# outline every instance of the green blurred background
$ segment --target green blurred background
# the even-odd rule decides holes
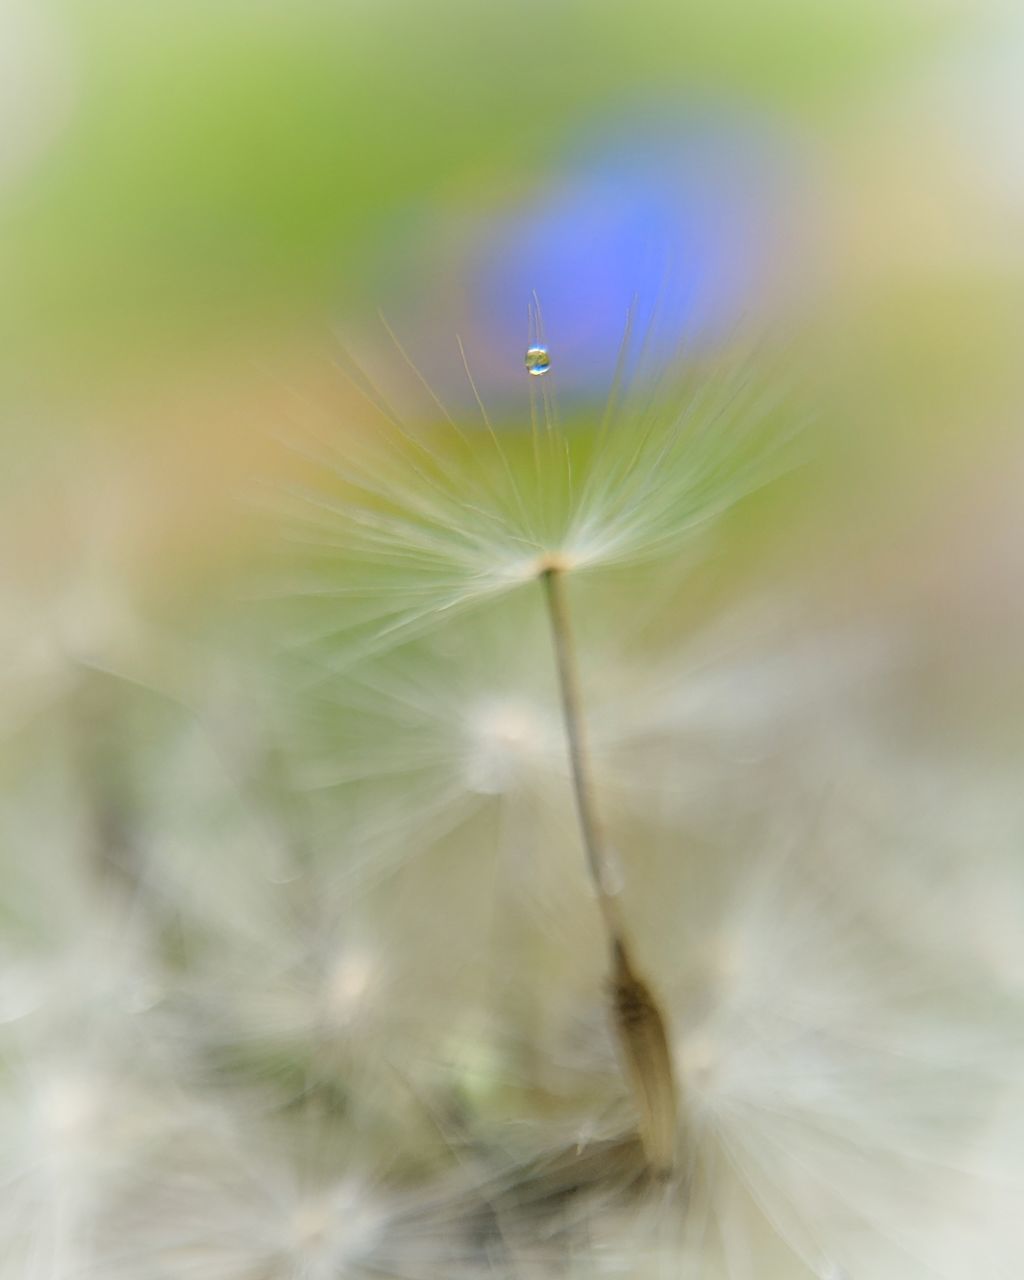
[[[234,499],[263,461],[267,437],[305,400],[342,426],[350,405],[332,364],[335,326],[360,334],[384,301],[399,325],[473,339],[474,310],[444,288],[472,259],[458,260],[460,242],[479,237],[557,179],[576,138],[652,102],[662,111],[723,116],[769,133],[789,164],[774,174],[773,229],[762,248],[773,269],[742,307],[819,378],[840,466],[820,517],[871,541],[864,506],[887,494],[890,513],[923,496],[932,509],[967,489],[963,476],[998,474],[1019,450],[1022,166],[1021,24],[1011,5],[786,0],[782,3],[463,3],[357,2],[127,4],[124,0],[6,0],[0,12],[6,101],[0,143],[0,351],[7,460],[2,485],[11,615],[58,617],[58,627],[106,633],[118,609],[102,592],[173,600],[175,609],[208,599],[245,545]],[[101,599],[83,606],[83,584],[98,581]]]

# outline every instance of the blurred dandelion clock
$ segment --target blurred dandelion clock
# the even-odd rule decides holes
[[[32,888],[24,885],[6,904],[29,928],[21,946],[4,946],[4,978],[0,995],[0,1180],[4,1192],[0,1209],[0,1274],[7,1280],[53,1280],[60,1275],[102,1275],[97,1227],[108,1207],[185,1120],[176,1080],[181,1064],[181,1050],[159,1007],[161,985],[151,939],[138,921],[95,918],[97,902],[81,895],[70,918],[49,920],[50,946],[45,952],[31,933]]]
[[[184,1149],[169,1151],[163,1164],[125,1200],[122,1237],[110,1253],[111,1273],[120,1276],[188,1276],[245,1280],[258,1276],[299,1276],[314,1280],[333,1280],[338,1276],[372,1275],[394,1245],[390,1206],[372,1174],[349,1167],[332,1176],[319,1167],[330,1141],[298,1142],[262,1129],[259,1118],[225,1111],[205,1115],[206,1134]],[[339,1164],[350,1164],[340,1147],[336,1149]]]
[[[792,1255],[782,1275],[965,1275],[981,1239],[1007,1264],[1014,1249],[988,1235],[1006,1172],[983,1149],[989,1106],[1012,1088],[1000,1036],[977,1015],[983,988],[963,981],[959,955],[950,955],[938,986],[933,961],[884,929],[872,904],[845,901],[834,892],[834,869],[810,852],[756,863],[719,922],[728,940],[706,1004],[679,1016],[678,1060],[690,1109],[692,1139],[709,1222],[723,1249],[760,1252],[766,1233]],[[945,1205],[941,1230],[933,1219],[936,1204]]]

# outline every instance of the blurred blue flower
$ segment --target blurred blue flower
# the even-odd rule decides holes
[[[555,168],[495,213],[492,207],[448,212],[431,242],[417,251],[432,260],[409,273],[420,282],[385,306],[416,358],[442,391],[460,401],[465,382],[453,335],[461,333],[480,389],[497,398],[521,388],[524,351],[531,340],[545,340],[560,396],[598,398],[606,392],[628,322],[633,364],[640,355],[657,367],[681,349],[700,347],[729,336],[758,301],[766,265],[778,257],[789,166],[781,140],[751,117],[681,110],[672,108],[621,115],[611,124],[603,120],[564,148]],[[391,257],[392,288],[401,288]],[[542,328],[533,316],[537,300]]]
[[[647,334],[652,357],[666,357],[684,341],[710,340],[736,324],[756,287],[756,268],[765,248],[760,213],[765,202],[766,165],[748,132],[715,124],[661,120],[602,132],[568,159],[558,177],[487,230],[471,260],[469,297],[475,332],[485,333],[488,344],[517,354],[525,342],[529,303],[537,295],[561,385],[583,390],[600,384],[614,365],[629,314],[638,343]]]

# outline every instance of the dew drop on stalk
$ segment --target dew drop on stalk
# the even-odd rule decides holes
[[[525,364],[528,372],[533,376],[539,376],[544,374],[550,369],[550,357],[548,349],[543,346],[532,346],[527,349],[525,357]]]

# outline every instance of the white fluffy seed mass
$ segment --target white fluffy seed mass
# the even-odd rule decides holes
[[[937,703],[963,694],[957,671],[937,664],[927,620],[873,604],[858,611],[750,575],[692,541],[735,505],[760,541],[758,507],[742,504],[780,468],[793,427],[768,378],[696,368],[593,420],[561,424],[545,377],[518,424],[444,422],[413,431],[363,382],[375,418],[306,453],[273,547],[283,558],[285,632],[210,637],[209,655],[166,671],[138,628],[87,667],[71,656],[5,736],[0,994],[0,1280],[310,1280],[592,1276],[710,1280],[1016,1280],[1024,1271],[1019,1205],[1024,1185],[1024,806],[1016,770],[929,719]],[[622,916],[638,970],[659,999],[677,1091],[672,1174],[651,1176],[613,1022],[599,899]],[[606,852],[599,892],[588,878],[559,682],[538,575],[562,574],[576,644],[588,778]]]

